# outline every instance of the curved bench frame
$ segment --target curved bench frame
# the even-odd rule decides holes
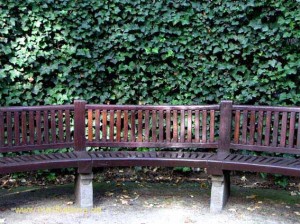
[[[73,152],[15,156],[5,156],[0,159],[0,174],[41,169],[48,169],[74,167],[78,169],[78,176],[76,182],[76,201],[82,207],[93,207],[92,168],[97,167],[128,166],[157,166],[174,167],[183,166],[205,168],[212,178],[211,211],[216,212],[222,210],[228,198],[230,191],[230,184],[229,171],[234,170],[273,173],[295,176],[300,176],[300,159],[291,159],[273,156],[255,156],[236,154],[237,150],[246,150],[273,153],[286,153],[300,155],[300,107],[274,107],[233,105],[231,101],[222,101],[220,105],[198,106],[166,106],[90,105],[82,100],[76,100],[73,105],[22,107],[0,107],[0,153],[8,153],[24,151],[64,148],[72,148]],[[87,147],[150,148],[172,148],[172,151],[152,151],[148,152],[132,151],[88,151]],[[184,152],[184,148],[195,148],[195,152]]]

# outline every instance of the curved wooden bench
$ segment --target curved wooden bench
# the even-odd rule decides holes
[[[170,106],[94,105],[78,99],[73,105],[26,107],[6,107],[0,108],[0,152],[5,156],[0,159],[0,174],[41,169],[49,169],[73,167],[78,169],[78,175],[76,183],[76,199],[78,204],[83,207],[89,207],[93,206],[92,177],[92,169],[96,167],[131,166],[155,166],[176,167],[181,166],[205,168],[212,178],[211,211],[220,211],[226,203],[230,191],[229,186],[229,171],[234,170],[273,173],[295,176],[300,176],[300,108],[294,107],[273,107],[233,105],[231,101],[223,101],[218,105],[198,106]],[[39,150],[42,154],[37,154],[17,156],[13,152]],[[69,148],[69,152],[61,153],[43,153],[45,149],[59,149]],[[242,155],[241,150],[269,153],[269,155]],[[289,158],[277,157],[277,153],[286,154],[294,154],[296,158]],[[161,149],[161,151],[140,151],[145,148]],[[111,151],[110,148],[122,148],[122,151]],[[90,151],[90,147],[102,149]],[[108,151],[101,150],[108,147]]]

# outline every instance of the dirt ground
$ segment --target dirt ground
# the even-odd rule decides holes
[[[96,177],[94,183],[94,208],[88,211],[78,208],[74,203],[74,189],[73,184],[68,184],[48,186],[22,186],[14,188],[0,190],[0,223],[38,224],[87,223],[91,224],[96,223],[136,224],[195,223],[263,223],[267,224],[276,223],[292,224],[300,222],[300,193],[279,189],[265,189],[254,183],[242,186],[233,181],[231,196],[223,212],[219,214],[209,214],[210,182],[206,179],[201,179],[190,181],[164,181],[160,182],[138,181],[104,180],[99,181]]]

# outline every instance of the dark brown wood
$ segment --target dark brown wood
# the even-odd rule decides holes
[[[207,141],[207,112],[208,111],[204,110],[202,112],[202,143],[206,143]]]
[[[145,142],[149,142],[149,110],[145,110],[145,140],[144,140]]]
[[[62,110],[58,110],[58,131],[59,141],[60,143],[64,142],[64,136],[63,121],[63,115]]]
[[[171,112],[172,111],[168,110],[166,112],[166,141],[169,142],[171,141]]]
[[[281,131],[280,136],[280,147],[285,147],[286,143],[286,139],[287,123],[287,112],[283,112],[282,115]]]
[[[243,116],[242,131],[242,144],[246,144],[247,142],[247,135],[248,119],[248,110],[244,110],[243,112]]]
[[[55,110],[51,110],[50,112],[51,116],[51,140],[52,140],[51,142],[55,143],[56,141],[56,121]]]
[[[225,154],[229,154],[230,152],[230,148],[231,136],[227,133],[231,133],[232,112],[232,101],[221,101],[220,106],[220,126],[219,133],[218,152],[218,156],[222,157]]]
[[[195,141],[197,144],[200,140],[200,121],[199,110],[195,110]]]
[[[5,138],[4,133],[4,118],[3,111],[0,111],[0,147],[4,146],[5,142],[4,141]]]
[[[172,141],[174,142],[178,142],[178,119],[177,110],[173,110],[173,137]]]
[[[115,121],[114,116],[114,110],[110,110],[109,115],[109,120],[110,118],[109,123],[110,125],[109,134],[110,138],[109,136],[110,141],[114,141],[114,125]]]
[[[128,110],[124,110],[124,141],[127,142],[128,140]]]
[[[70,110],[65,110],[65,120],[66,136],[66,142],[70,142],[71,141],[71,137],[70,122]]]
[[[249,140],[249,144],[253,145],[255,140],[254,141],[255,129],[256,115],[256,111],[253,111],[253,109],[250,113],[250,125]]]
[[[185,142],[185,112],[186,111],[182,110],[180,112],[181,123],[180,124],[180,141],[181,143]]]
[[[35,124],[34,119],[34,111],[29,111],[29,134],[30,144],[34,145],[32,144],[34,144],[35,136],[35,127],[34,122]]]
[[[289,148],[293,148],[294,146],[294,142],[295,126],[295,120],[296,116],[295,112],[291,112],[290,115],[289,130],[288,146]]]
[[[215,123],[215,112],[214,110],[210,110],[210,137],[209,142],[212,143],[214,142],[214,137],[215,133],[214,135]]]
[[[239,143],[240,126],[240,110],[236,110],[235,113],[235,121],[234,136],[234,143],[237,144]]]
[[[135,130],[136,126],[135,121],[136,121],[135,114],[135,110],[131,110],[131,130],[130,134],[131,132],[131,136],[130,138],[131,142],[135,142],[136,140]]]
[[[93,110],[89,109],[88,110],[88,141],[91,141],[89,142],[93,141]]]
[[[258,121],[257,136],[257,145],[262,145],[262,139],[263,123],[264,115],[264,111],[259,111],[258,114]]]
[[[82,100],[75,100],[74,105],[74,147],[75,151],[85,151],[86,149],[85,127],[85,111],[86,101]]]
[[[143,114],[142,110],[138,110],[138,136],[137,140],[138,142],[142,142],[143,140],[143,132],[142,134],[143,128],[142,129],[143,123]]]
[[[265,136],[264,146],[265,144],[265,146],[269,146],[270,142],[270,137],[271,121],[271,117],[272,113],[271,111],[267,111],[266,120]]]
[[[44,143],[47,144],[49,143],[49,120],[48,116],[49,116],[48,110],[44,110],[43,113],[43,123],[44,131],[43,129],[44,139]]]
[[[274,146],[277,146],[278,140],[278,124],[279,116],[279,112],[275,112],[274,115],[273,131],[272,136],[273,136],[272,140],[272,144],[270,145]]]
[[[300,127],[299,129],[300,125],[300,113],[298,113],[298,128],[297,135],[296,146],[299,150],[300,148]]]
[[[121,110],[117,110],[116,115],[117,113],[117,121],[116,126],[117,130],[115,131],[117,131],[116,136],[116,141],[119,142],[121,141]]]
[[[158,111],[159,115],[159,141],[162,142],[164,141],[164,114],[163,110],[160,110]]]
[[[156,125],[157,127],[156,120],[157,120],[156,117],[156,110],[152,110],[152,142],[156,142],[157,138],[157,135],[156,137],[157,133],[156,132],[157,128]]]
[[[19,113],[20,112],[16,111],[14,113],[14,137],[15,145],[20,145],[20,130],[19,117]]]
[[[42,140],[41,129],[41,116],[40,112],[42,111],[36,111],[36,126],[37,142],[35,142],[39,145],[42,144]]]
[[[188,110],[188,114],[187,127],[187,142],[192,142],[192,110]]]
[[[107,139],[107,110],[103,110],[102,113],[102,141],[104,141],[104,143]]]
[[[6,119],[7,135],[7,142],[8,146],[12,146],[12,137],[13,133],[12,126],[12,118],[11,111],[8,111],[6,114]]]

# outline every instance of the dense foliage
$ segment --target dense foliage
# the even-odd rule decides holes
[[[239,103],[254,103],[280,105],[300,105],[300,68],[300,0],[279,1],[275,0],[214,1],[164,0],[37,0],[0,0],[0,105],[26,105],[71,103],[75,98],[85,99],[91,103],[129,103],[136,104],[140,101],[147,104],[159,103],[178,104],[201,104],[218,102],[222,99],[231,99]]]

